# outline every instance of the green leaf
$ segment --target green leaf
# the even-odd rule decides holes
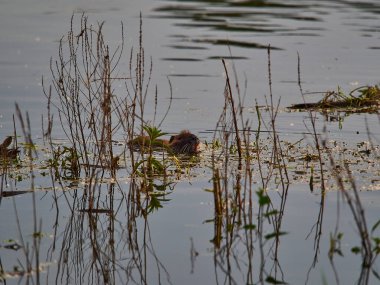
[[[376,244],[380,244],[380,237],[373,237],[372,239]]]
[[[270,216],[278,214],[278,210],[274,209],[276,210],[269,211],[264,214],[265,217],[270,217]]]
[[[214,193],[214,190],[212,189],[206,189],[208,188],[204,189],[205,192],[209,192]]]
[[[275,232],[265,235],[265,239],[271,239],[275,237],[280,237],[278,236],[289,234],[286,232]]]
[[[359,254],[361,252],[361,248],[359,247],[352,247],[351,250],[351,252],[355,254]]]
[[[372,268],[372,272],[375,277],[379,280],[380,280],[380,276],[378,272],[373,269]]]
[[[160,200],[155,197],[156,196],[151,196],[151,198],[148,208],[148,213],[150,213],[154,211],[154,210],[158,210],[159,208],[163,208],[162,207]]]
[[[35,238],[42,238],[43,237],[43,233],[41,232],[35,232],[31,235]]]
[[[342,251],[340,250],[342,249],[337,248],[336,250],[335,248],[335,253],[339,254],[338,255],[343,257],[344,256]]]
[[[270,200],[269,196],[265,194],[263,189],[260,190],[255,193],[258,195],[259,201],[258,201],[260,206],[263,206],[269,204],[271,200]]]
[[[168,187],[170,187],[171,184],[174,184],[172,182],[170,183],[165,183],[160,185],[156,184],[153,184],[154,188],[158,191],[166,191]],[[165,194],[164,192],[163,194]]]
[[[248,230],[255,230],[256,229],[256,225],[254,224],[248,224],[244,226],[243,229]]]
[[[152,143],[159,137],[165,135],[167,135],[168,134],[160,131],[157,127],[153,126],[147,126],[149,125],[143,127],[144,131],[145,130],[149,137]]]
[[[139,166],[145,162],[147,160],[143,160],[139,161],[135,163],[133,169],[134,167],[135,172],[137,170]]]
[[[158,170],[158,172],[162,172],[164,169],[164,167],[162,163],[156,159],[152,159],[151,163],[155,170]]]
[[[380,220],[378,220],[374,225],[371,230],[371,233],[373,233],[377,228],[380,224]]]
[[[271,276],[268,276],[265,281],[270,284],[289,284],[283,281],[280,281]]]

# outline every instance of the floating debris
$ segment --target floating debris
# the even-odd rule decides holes
[[[20,191],[21,190],[17,191],[5,191],[5,190],[0,192],[0,197],[10,197],[14,196],[28,193],[33,192],[32,190]]]
[[[297,110],[308,110],[313,109],[326,110],[330,109],[335,110],[345,111],[359,113],[365,113],[378,112],[380,105],[380,88],[377,85],[373,86],[365,86],[359,87],[351,91],[347,96],[339,87],[337,91],[330,91],[326,92],[323,99],[318,102],[314,103],[307,103],[295,104],[288,107],[288,109]],[[357,95],[354,93],[358,93]]]

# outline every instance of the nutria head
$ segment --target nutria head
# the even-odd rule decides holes
[[[169,141],[169,145],[171,149],[174,153],[181,154],[179,153],[186,154],[196,154],[200,152],[200,141],[198,137],[186,130],[184,130],[179,134],[171,137]]]

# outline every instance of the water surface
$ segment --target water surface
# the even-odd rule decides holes
[[[297,83],[297,55],[300,59],[302,85],[304,92],[322,92],[340,87],[346,92],[359,86],[379,84],[380,27],[379,22],[380,4],[376,1],[129,1],[80,1],[50,2],[42,0],[31,3],[19,0],[0,3],[0,99],[0,139],[13,134],[13,118],[15,101],[30,115],[32,136],[39,147],[39,161],[46,159],[42,140],[41,122],[46,114],[47,101],[42,91],[41,78],[50,84],[50,58],[57,58],[59,40],[69,31],[72,13],[77,17],[84,11],[93,25],[105,20],[105,33],[111,49],[120,44],[121,20],[126,32],[126,57],[119,67],[119,76],[127,75],[129,50],[138,46],[139,13],[143,15],[143,37],[146,59],[152,58],[153,69],[147,117],[152,119],[155,85],[159,96],[157,114],[162,117],[169,103],[170,83],[173,89],[173,104],[161,128],[174,134],[182,129],[190,129],[204,141],[211,142],[224,102],[225,74],[221,59],[225,58],[232,78],[235,65],[241,93],[245,95],[244,109],[253,131],[258,127],[254,105],[266,105],[269,97],[268,64],[267,46],[271,46],[270,56],[274,102],[281,98],[277,126],[281,139],[292,142],[300,140],[313,147],[308,114],[304,112],[288,113],[284,107],[303,101]],[[113,271],[111,283],[152,284],[213,284],[228,281],[232,284],[261,283],[270,275],[290,284],[321,284],[325,278],[330,285],[337,281],[328,256],[331,234],[335,232],[337,220],[343,236],[341,247],[343,257],[336,255],[335,264],[341,284],[351,284],[360,278],[361,256],[350,251],[361,244],[351,211],[333,184],[325,197],[324,216],[320,247],[316,247],[314,231],[320,210],[321,194],[319,185],[311,193],[307,181],[293,181],[289,188],[282,226],[287,233],[281,239],[278,255],[274,255],[273,244],[268,242],[262,248],[254,236],[253,257],[247,259],[246,231],[238,231],[229,257],[214,246],[214,202],[212,194],[204,190],[212,188],[212,174],[209,168],[210,151],[201,156],[201,162],[177,180],[161,208],[144,218],[139,216],[132,238],[128,230],[129,208],[124,200],[130,184],[126,173],[120,172],[120,189],[112,202],[104,191],[101,200],[105,208],[112,206],[114,219],[105,213],[94,217],[69,208],[80,208],[83,185],[52,192],[52,179],[42,171],[38,171],[33,187],[26,171],[21,182],[8,177],[4,184],[7,190],[28,190],[35,186],[35,197],[31,193],[1,199],[1,223],[0,240],[3,246],[8,239],[25,240],[31,248],[34,241],[33,198],[37,209],[37,220],[43,234],[39,257],[42,263],[49,263],[42,274],[41,283],[69,283],[82,284],[97,283],[102,268]],[[374,144],[378,145],[380,134],[378,116],[369,114],[352,114],[339,121],[326,122],[322,115],[317,116],[317,132],[321,133],[326,125],[325,137],[351,149],[358,149],[358,144],[368,140],[367,125],[371,133]],[[365,162],[358,162],[355,174],[369,229],[377,222],[379,215],[379,170],[378,158],[374,154]],[[1,248],[2,266],[5,271],[13,271],[15,266],[25,263],[25,252]],[[267,191],[275,205],[279,206],[278,185],[272,184]],[[65,144],[69,144],[56,118],[54,135]],[[252,190],[255,198],[260,186],[260,179],[255,168]],[[307,101],[319,101],[320,93],[305,96]],[[115,86],[116,94],[123,97],[123,83]],[[118,133],[115,139],[122,145],[126,134]],[[258,216],[258,201],[254,200],[254,216]],[[368,284],[377,284],[376,276],[372,275]],[[271,233],[271,224],[265,224],[265,233]],[[18,277],[6,281],[16,285]],[[319,261],[312,267],[316,253]],[[20,126],[16,118],[16,125],[21,136]],[[269,120],[269,114],[263,111],[263,116]],[[343,147],[333,149],[339,154]]]

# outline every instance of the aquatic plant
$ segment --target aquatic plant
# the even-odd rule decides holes
[[[214,219],[206,221],[214,223],[214,234],[212,239],[217,280],[226,280],[235,284],[237,276],[230,268],[237,268],[244,273],[246,283],[286,284],[286,278],[282,271],[280,258],[281,240],[289,234],[282,222],[286,208],[289,186],[295,183],[302,176],[301,181],[309,185],[310,191],[319,193],[319,211],[307,237],[313,237],[314,254],[310,268],[305,278],[308,284],[309,275],[319,261],[325,216],[326,191],[333,188],[342,194],[344,201],[349,204],[356,225],[361,246],[353,247],[352,252],[361,254],[361,273],[358,279],[358,284],[368,284],[371,276],[379,276],[374,266],[378,251],[378,239],[373,233],[371,238],[367,226],[367,222],[352,172],[349,168],[348,159],[340,160],[339,155],[348,150],[339,151],[337,142],[329,141],[325,131],[320,132],[317,128],[317,111],[313,109],[306,109],[309,126],[304,137],[294,142],[288,142],[282,139],[276,128],[279,103],[274,103],[271,86],[272,82],[270,48],[268,48],[268,62],[269,96],[265,110],[256,106],[256,128],[252,127],[252,121],[246,118],[241,105],[238,77],[232,64],[234,79],[233,85],[223,60],[226,75],[225,104],[216,127],[214,140],[210,146],[212,153],[212,189],[206,190],[213,194],[214,208]],[[328,254],[335,276],[335,280],[339,284],[339,273],[336,269],[334,255],[343,253],[341,245],[344,235],[337,220],[336,231],[330,234],[330,246]],[[298,83],[301,95],[305,95],[301,83],[300,58],[298,64]],[[253,274],[253,260],[258,260],[258,276]],[[267,122],[262,115],[263,111],[269,113]],[[239,253],[242,247],[245,251],[244,257]],[[244,259],[244,267],[239,261],[237,257]],[[233,103],[233,99],[239,101],[237,108]],[[261,257],[253,259],[254,251]],[[236,86],[234,95],[230,86]],[[362,150],[349,150],[353,154]],[[376,229],[380,223],[376,223],[372,229]],[[236,131],[243,139],[239,141]],[[305,145],[303,140],[311,141]],[[276,192],[270,190],[275,186]],[[261,181],[261,185],[257,185],[257,181]],[[254,140],[249,139],[253,134]],[[267,138],[263,140],[263,133]]]
[[[313,103],[307,103],[295,104],[287,108],[289,109],[294,110],[305,110],[309,109],[322,110],[327,110],[332,111],[337,110],[344,111],[352,113],[366,113],[377,112],[379,108],[380,104],[380,91],[379,86],[376,85],[372,86],[362,86],[354,89],[347,94],[344,93],[342,89],[338,87],[337,91],[327,91],[319,102]],[[354,93],[358,93],[356,97]]]
[[[226,77],[224,94],[225,104],[217,123],[212,150],[212,181],[213,189],[208,189],[214,195],[214,236],[212,240],[214,247],[214,257],[216,265],[216,279],[225,278],[232,283],[236,283],[235,274],[229,269],[234,266],[243,266],[233,257],[239,254],[233,250],[241,241],[246,253],[245,260],[245,283],[265,282],[278,284],[284,281],[276,273],[280,266],[277,259],[281,237],[287,233],[282,228],[282,219],[286,203],[289,181],[286,163],[286,156],[276,128],[276,121],[279,103],[274,102],[272,93],[271,78],[270,47],[268,47],[269,103],[269,124],[262,118],[260,109],[256,105],[257,115],[257,129],[252,128],[253,119],[247,117],[243,110],[244,100],[240,93],[239,83],[236,69],[232,62],[232,69],[234,81],[232,85],[225,60],[222,61]],[[280,205],[276,205],[267,193],[274,179],[281,199]],[[266,273],[266,248],[275,256],[272,273]],[[254,242],[258,243],[259,264],[258,269],[259,275],[254,277],[253,268],[253,258],[255,251]],[[262,142],[263,126],[267,128],[268,141]],[[261,185],[256,188],[254,173],[258,173]],[[250,135],[254,135],[255,139],[251,142]],[[231,86],[237,87],[233,91]],[[253,221],[256,215],[257,220]],[[220,278],[217,272],[221,273]]]

